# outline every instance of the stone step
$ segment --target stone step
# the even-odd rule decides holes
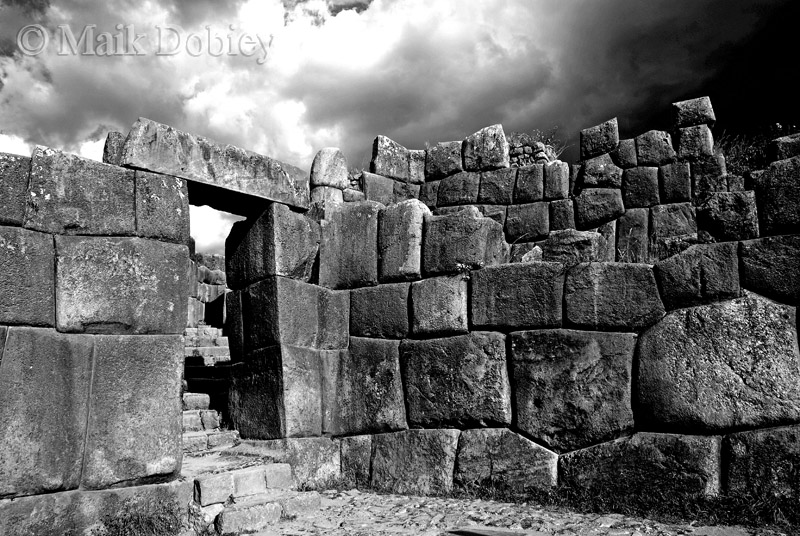
[[[222,329],[210,326],[199,326],[192,328],[185,328],[184,333],[184,337],[204,337],[215,338],[222,337]]]
[[[239,440],[239,435],[237,431],[233,430],[220,430],[216,431],[205,431],[185,432],[182,436],[184,453],[197,453],[229,447],[238,444]]]
[[[189,366],[213,366],[219,363],[226,363],[231,361],[229,347],[186,347],[184,350],[185,364]]]
[[[215,410],[184,410],[182,416],[183,432],[210,431],[217,430],[220,426],[220,418],[219,413]]]
[[[319,510],[321,506],[321,495],[317,492],[271,492],[261,495],[248,497],[244,500],[225,507],[215,520],[215,527],[218,533],[223,536],[253,533],[274,525],[282,519],[293,519],[303,515],[307,515]]]
[[[205,393],[199,393],[183,392],[182,398],[183,410],[205,410],[209,409],[210,401],[210,396]]]
[[[229,338],[225,336],[205,337],[207,336],[192,336],[188,337],[184,336],[184,344],[186,348],[203,347],[229,347]]]

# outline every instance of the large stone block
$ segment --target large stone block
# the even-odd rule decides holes
[[[415,185],[422,185],[425,181],[425,170],[427,151],[425,150],[409,150],[409,162],[408,183]]]
[[[203,137],[195,136],[145,118],[139,118],[133,125],[125,143],[121,165],[174,176],[215,187],[210,190],[215,195],[209,195],[203,200],[215,208],[235,213],[252,212],[255,206],[260,213],[265,204],[253,200],[275,201],[306,209],[309,203],[309,177],[307,173],[295,167],[262,155],[230,145],[223,145]]]
[[[557,484],[557,465],[558,455],[507,429],[505,428],[464,430],[460,435],[454,475],[454,485],[468,491],[474,491],[478,489],[499,489],[520,493],[536,491],[547,491]]]
[[[670,134],[664,131],[651,130],[640,135],[635,138],[638,166],[660,166],[674,161],[676,154],[672,146],[672,142]]]
[[[550,200],[567,198],[569,194],[569,186],[570,170],[569,165],[565,162],[555,160],[544,165],[544,198]]]
[[[322,239],[320,250],[319,284],[329,288],[339,289],[373,285],[377,283],[378,251],[378,215],[384,205],[371,201],[341,204],[333,207],[322,223]]]
[[[389,338],[399,339],[406,337],[409,331],[408,306],[410,283],[394,283],[359,289],[355,289],[350,292],[350,335],[358,337]]]
[[[407,396],[409,425],[429,428],[440,426],[476,426],[509,425],[511,420],[511,402],[505,348],[505,335],[492,332],[473,332],[469,334],[447,338],[420,340],[404,340],[400,345],[401,364]]]
[[[626,169],[638,166],[638,164],[635,139],[624,139],[619,141],[618,147],[609,154],[616,165],[623,169]]]
[[[24,223],[26,228],[52,233],[76,235],[135,235],[135,212],[134,171],[86,159],[49,148],[37,146],[31,158],[31,169]]]
[[[724,156],[720,153],[709,156],[696,157],[690,164],[692,179],[692,185],[693,197],[702,201],[714,192],[727,191],[727,171]]]
[[[550,230],[549,213],[549,202],[538,202],[509,206],[505,225],[505,229],[508,240],[513,241],[525,241],[530,242],[547,236]]]
[[[609,154],[603,154],[585,161],[581,169],[580,176],[583,187],[621,188],[622,184],[623,170],[614,163]]]
[[[482,129],[466,138],[462,145],[462,152],[464,169],[470,171],[482,171],[510,167],[509,145],[501,124],[496,124]]]
[[[660,203],[659,194],[659,185],[658,174],[659,168],[655,167],[636,167],[624,171],[623,176],[623,200],[626,209],[635,208],[647,208]]]
[[[465,209],[454,214],[426,217],[424,229],[423,252],[423,270],[426,275],[458,272],[464,267],[471,268],[499,264],[507,261],[509,254],[509,247],[505,240],[501,225],[492,219],[483,217],[477,207],[465,207]]]
[[[714,431],[771,426],[800,420],[800,386],[795,379],[800,372],[800,353],[798,349],[795,309],[746,292],[743,297],[735,300],[672,312],[640,337],[637,423],[644,427],[673,431]]]
[[[666,496],[690,501],[697,500],[698,496],[714,496],[720,493],[720,437],[690,436],[666,434],[638,433],[632,436],[562,455],[559,460],[560,481],[574,489],[579,489],[590,496],[614,496],[618,502],[634,501],[655,506]]]
[[[344,202],[344,195],[343,190],[328,186],[316,186],[311,189],[310,198],[312,205],[316,205],[324,207],[331,204],[339,204]],[[366,190],[368,184],[366,180],[364,180],[365,188]]]
[[[452,490],[454,468],[459,434],[459,430],[410,430],[387,434],[381,434],[373,436],[372,472],[370,481],[371,487],[388,492],[403,494],[435,495],[447,493]]]
[[[633,414],[631,408],[631,374],[636,338],[632,333],[587,332],[568,330],[519,331],[511,334],[512,367],[517,427],[524,432],[557,452],[566,452],[618,437],[633,428]]]
[[[480,184],[477,203],[500,205],[511,205],[514,192],[517,173],[517,168],[505,168],[502,169],[480,173]]]
[[[742,287],[787,304],[796,305],[800,304],[800,236],[779,236],[741,242],[739,251],[740,259],[740,274]]]
[[[0,227],[0,323],[11,324],[22,324],[38,326],[53,326],[55,318],[54,279],[54,265],[55,253],[52,235],[25,230],[17,227]]]
[[[116,334],[181,334],[187,317],[187,301],[189,285],[187,266],[189,259],[187,246],[136,238],[71,237],[56,236],[56,325],[59,331]]]
[[[439,181],[440,185],[438,191],[437,206],[444,206],[474,204],[478,202],[478,197],[480,185],[480,173],[472,172],[462,172],[447,177]]]
[[[190,238],[189,204],[187,184],[185,180],[173,177],[140,171],[135,171],[136,207],[136,234],[142,237],[186,244]]]
[[[649,252],[651,261],[657,261],[668,257],[676,253],[672,245],[674,241],[687,239],[692,240],[697,240],[697,226],[694,206],[687,202],[653,206],[650,211],[650,237]]]
[[[31,165],[31,158],[5,153],[0,153],[0,225],[12,225],[19,226],[23,224]]]
[[[697,208],[697,221],[699,229],[707,232],[714,238],[720,241],[733,240],[745,240],[755,238],[759,236],[758,219],[755,196],[753,191],[738,191],[736,192],[717,192],[712,194],[703,205]]]
[[[562,319],[562,306],[564,282],[564,268],[560,263],[546,262],[533,262],[529,263],[513,263],[479,270],[472,273],[471,293],[472,321],[474,328],[498,328],[502,329],[560,327]]]
[[[610,152],[616,148],[619,142],[618,122],[616,117],[596,126],[581,130],[580,135],[580,156],[581,160],[585,160],[601,154]]]
[[[467,281],[461,274],[455,276],[431,278],[416,282],[411,285],[411,300],[412,330],[415,335],[439,335],[451,333],[466,333],[468,328]]]
[[[729,435],[723,439],[723,455],[727,461],[726,488],[729,495],[753,496],[767,498],[800,498],[800,482],[797,478],[797,468],[800,464],[800,426],[786,427],[742,432]]]
[[[364,172],[362,174],[363,191],[367,200],[379,203],[383,205],[389,205],[395,201],[395,185],[399,183],[393,179],[372,173]]]
[[[714,143],[711,131],[707,125],[698,125],[678,129],[678,156],[681,160],[690,161],[700,158],[712,156],[714,153]]]
[[[673,127],[678,128],[704,124],[712,127],[715,122],[715,115],[709,97],[705,96],[697,98],[673,103],[671,107]]]
[[[648,327],[664,316],[665,312],[652,268],[648,265],[610,262],[578,264],[569,271],[566,278],[565,293],[565,318],[571,324],[581,328],[589,329],[635,331]]]
[[[668,310],[739,297],[740,293],[737,247],[737,243],[696,244],[682,252],[656,264],[655,270],[664,303]]]
[[[323,384],[324,416],[323,431],[335,435],[343,435],[386,432],[407,429],[406,416],[399,362],[398,341],[351,337],[349,349],[338,352],[327,352],[324,357],[329,361],[324,365]]]
[[[225,243],[225,267],[228,287],[238,290],[267,277],[277,275],[305,281],[310,279],[319,248],[320,238],[320,229],[319,224],[306,216],[292,211],[285,204],[271,203],[265,211],[255,219],[237,223]]]
[[[408,200],[388,207],[380,212],[378,226],[378,263],[379,281],[384,282],[420,279],[422,270],[422,244],[423,226],[425,217],[430,215],[430,210],[421,202],[417,200]]]
[[[604,237],[598,231],[577,231],[572,229],[552,231],[546,240],[540,243],[543,261],[562,263],[569,266],[583,262],[601,261],[603,248]]]
[[[430,181],[439,179],[463,171],[461,151],[462,141],[451,141],[449,142],[440,142],[428,149],[425,162],[425,175],[426,181]]]
[[[93,380],[89,409],[85,459],[81,482],[83,489],[100,489],[116,485],[133,485],[157,478],[163,479],[179,474],[181,465],[181,381],[183,373],[183,341],[180,335],[164,336],[95,336]]]
[[[517,179],[515,187],[514,200],[514,204],[519,204],[540,201],[543,199],[544,189],[544,168],[543,164],[537,164],[530,166],[517,168]]]
[[[432,209],[436,207],[438,203],[438,190],[441,184],[441,181],[435,181],[433,182],[427,182],[421,186],[419,197],[419,200],[423,203],[430,209]]]
[[[620,262],[635,263],[645,263],[649,261],[648,245],[649,241],[649,210],[644,208],[634,208],[626,211],[617,221],[616,261]]]
[[[762,235],[790,234],[800,232],[800,155],[790,159],[773,162],[766,171],[757,178],[754,182],[761,231]]]
[[[595,188],[589,188],[584,190],[575,198],[576,218],[576,224],[578,228],[582,230],[595,228],[601,225],[617,218],[623,214],[625,210],[622,197],[620,190],[615,189]]]
[[[408,179],[408,162],[409,158],[408,149],[387,137],[380,135],[375,138],[373,143],[372,158],[370,165],[370,172],[394,179],[404,181]]]
[[[777,138],[771,141],[767,149],[768,157],[771,162],[781,160],[788,159],[796,156],[800,156],[800,134],[793,134],[791,135]]]
[[[574,229],[575,225],[574,212],[574,205],[572,199],[563,199],[550,202],[549,207],[549,222],[551,231],[570,229]]]
[[[660,195],[660,201],[666,204],[683,202],[691,200],[692,192],[692,185],[690,167],[687,162],[675,162],[673,163],[659,167]]]
[[[343,154],[340,149],[332,147],[322,149],[316,154],[312,163],[310,175],[310,187],[323,186],[333,187],[342,191],[349,186],[349,180],[347,162]]]
[[[372,445],[372,435],[361,435],[341,438],[340,442],[341,474],[344,486],[359,488],[364,488],[369,486],[370,478],[370,468]]]
[[[349,327],[350,299],[348,291],[333,291],[318,287],[318,328],[315,346],[321,349],[338,349],[347,347],[349,340]]]

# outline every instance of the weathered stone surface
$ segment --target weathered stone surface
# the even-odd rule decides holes
[[[134,171],[90,160],[45,147],[37,146],[32,154],[30,180],[24,222],[26,228],[52,233],[94,235],[133,235],[135,231]]]
[[[447,493],[452,490],[453,473],[459,434],[459,430],[409,430],[388,434],[380,434],[373,437],[372,471],[370,483],[374,488],[394,493],[427,495]]]
[[[0,366],[0,416],[4,424],[0,431],[0,441],[4,446],[0,464],[0,497],[9,497],[74,489],[78,487],[82,468],[92,364],[93,338],[89,336],[60,334],[51,329],[20,327],[9,327]]]
[[[678,128],[704,124],[712,127],[716,118],[709,98],[705,96],[678,102],[672,104],[672,113],[673,127]]]
[[[425,162],[425,173],[426,181],[436,180],[462,171],[463,169],[461,151],[462,141],[451,141],[449,142],[440,142],[428,149]]]
[[[187,243],[190,238],[189,203],[187,186],[185,180],[173,177],[140,171],[135,171],[136,210],[136,232],[138,236],[180,243]]]
[[[600,261],[604,238],[597,231],[577,231],[573,229],[558,231],[554,231],[550,233],[547,239],[540,244],[542,251],[542,261],[555,262],[567,265],[572,265],[584,262]]]
[[[603,155],[587,160],[581,168],[581,178],[583,186],[594,187],[621,188],[622,180],[623,171],[620,167],[616,166],[611,158],[607,153]]]
[[[417,200],[409,200],[388,207],[380,212],[378,226],[378,266],[379,278],[381,282],[419,279],[421,275],[422,245],[422,238],[424,218],[430,215],[430,210],[421,202]]]
[[[408,162],[409,158],[408,149],[387,137],[379,135],[375,139],[373,143],[372,158],[370,165],[370,172],[394,179],[404,181],[408,179]]]
[[[800,483],[797,478],[797,468],[800,463],[800,426],[786,427],[742,432],[729,435],[723,439],[723,454],[727,462],[726,482],[728,494],[745,496],[795,498],[800,496]]]
[[[431,278],[416,282],[411,285],[411,296],[412,330],[415,335],[439,335],[453,333],[467,333],[468,326],[467,280],[461,275]]]
[[[214,186],[220,189],[270,201],[275,201],[302,208],[308,207],[309,197],[309,178],[306,172],[265,156],[229,145],[222,145],[206,138],[189,134],[145,118],[139,118],[133,125],[125,143],[122,160],[122,165],[178,177]],[[230,207],[217,205],[213,208],[231,211]],[[208,199],[213,202],[213,196]]]
[[[411,199],[418,199],[420,191],[420,185],[411,184],[407,182],[394,181],[393,188],[393,196],[392,203],[397,203]]]
[[[615,249],[616,243],[616,231],[617,223],[615,219],[602,225],[596,229],[603,239],[600,243],[599,258],[600,262],[614,262],[616,259],[616,253]]]
[[[370,462],[372,446],[372,435],[361,435],[341,438],[340,442],[341,462],[341,475],[345,486],[350,486],[358,488],[363,488],[369,486],[370,476]]]
[[[692,192],[692,184],[690,168],[688,162],[675,162],[658,168],[661,194],[660,199],[662,203],[677,203],[691,200]]]
[[[371,200],[359,203],[349,203],[333,207],[326,219],[321,225],[322,237],[320,252],[319,285],[336,289],[373,285],[377,283],[378,249],[378,214],[384,206]]]
[[[638,166],[660,166],[672,162],[675,158],[676,154],[672,146],[672,142],[670,134],[664,131],[651,130],[640,135],[635,138]]]
[[[447,177],[439,181],[440,185],[438,191],[437,206],[442,206],[472,204],[477,203],[478,198],[481,174],[473,172],[462,172]]]
[[[425,181],[426,150],[409,150],[409,159],[408,163],[409,167],[408,178],[408,182],[415,185],[422,185]]]
[[[480,184],[477,201],[484,204],[507,205],[511,204],[513,196],[517,174],[517,168],[506,168],[497,170],[484,172],[480,173]]]
[[[397,181],[377,174],[366,172],[362,172],[362,181],[364,194],[367,200],[383,204],[388,205],[394,202],[394,188]]]
[[[374,287],[355,289],[350,292],[350,335],[358,337],[389,338],[399,339],[406,337],[409,331],[408,308],[408,301],[410,289],[410,283],[396,283],[394,284],[384,284]]]
[[[53,326],[55,318],[54,283],[54,264],[55,254],[52,236],[15,227],[0,226],[0,323],[9,324],[21,324],[39,326]]]
[[[330,204],[344,203],[343,191],[337,188],[329,186],[316,186],[311,189],[310,199],[312,203],[321,204],[323,205]],[[365,191],[369,182],[365,180]]]
[[[630,333],[587,332],[568,330],[519,331],[511,334],[512,364],[517,425],[524,432],[557,452],[566,452],[618,437],[633,428],[633,414],[631,408],[631,372],[637,335]]]
[[[103,152],[102,162],[113,165],[121,165],[121,162],[126,136],[119,132],[112,131],[107,134]]]
[[[9,225],[22,226],[25,211],[27,191],[31,166],[31,158],[5,153],[0,153],[0,225]]]
[[[638,503],[657,504],[666,493],[670,498],[681,497],[688,501],[695,500],[698,495],[714,496],[720,493],[720,438],[712,436],[687,436],[667,434],[638,433],[630,437],[626,437],[560,456],[559,463],[560,481],[591,496],[616,496],[618,501],[625,501],[629,497]]]
[[[427,217],[424,229],[423,252],[423,270],[426,275],[458,272],[461,266],[471,267],[488,266],[507,262],[509,254],[509,247],[505,240],[501,225],[492,219],[483,217],[476,207],[465,207],[465,209],[454,214]]]
[[[438,203],[438,191],[441,181],[436,181],[432,182],[427,182],[421,186],[419,197],[419,200],[431,209],[436,207]]]
[[[797,341],[795,308],[772,302],[757,295],[746,293],[743,297],[732,301],[674,311],[641,336],[639,355],[639,407],[642,425],[672,431],[719,431],[735,428],[772,426],[800,420],[800,387],[795,379],[800,371],[800,354]]]
[[[565,290],[566,320],[577,327],[588,329],[636,331],[650,326],[662,317],[665,312],[652,269],[650,265],[608,262],[578,264],[569,271],[566,278]]]
[[[203,266],[213,271],[225,271],[226,267],[226,260],[224,255],[207,253],[197,253],[192,255],[194,260],[198,265]],[[215,283],[212,281],[204,281],[210,283]]]
[[[148,479],[178,475],[181,465],[181,406],[180,395],[183,370],[183,341],[180,335],[164,336],[95,336],[93,380],[89,409],[85,459],[81,482],[85,489],[100,489],[120,484],[134,485]]]
[[[638,164],[635,139],[625,139],[619,141],[619,144],[615,150],[611,151],[610,155],[614,163],[622,169],[626,169],[638,166]]]
[[[697,157],[690,165],[693,187],[693,197],[701,199],[708,197],[711,193],[721,191],[727,191],[727,184],[726,177],[727,173],[725,159],[721,152],[711,156]]]
[[[525,327],[532,328],[557,327],[561,326],[564,279],[564,268],[560,263],[546,262],[535,262],[531,263],[515,263],[486,268],[472,273],[471,293],[472,323],[476,328],[518,328]]]
[[[215,523],[216,531],[224,536],[241,534],[245,532],[259,531],[277,523],[281,519],[282,507],[278,502],[245,501],[232,505],[224,509],[217,517]]]
[[[590,188],[584,190],[575,198],[576,216],[576,225],[580,230],[595,228],[622,215],[625,210],[621,193],[618,189],[612,189]]]
[[[635,208],[646,208],[660,203],[659,192],[658,167],[636,167],[624,171],[623,176],[623,200],[626,209]]]
[[[534,262],[538,262],[542,261],[542,256],[543,256],[541,247],[535,244],[530,250],[523,254],[519,262],[527,263]]]
[[[430,428],[441,426],[470,426],[507,425],[511,423],[511,401],[505,349],[505,336],[500,333],[474,331],[469,334],[447,338],[420,340],[404,340],[400,346],[400,360],[407,396],[409,425]]]
[[[549,215],[549,202],[539,202],[509,206],[507,213],[505,228],[507,239],[512,242],[519,241],[533,241],[547,236],[550,230]]]
[[[626,211],[617,221],[616,261],[627,263],[645,263],[649,261],[648,245],[649,241],[649,210],[645,208],[634,208]]]
[[[349,350],[326,354],[326,358],[338,359],[337,363],[326,363],[323,379],[323,398],[331,407],[324,407],[325,416],[330,416],[329,422],[322,423],[324,430],[334,435],[345,435],[394,431],[407,429],[406,416],[399,362],[398,341],[351,337]]]
[[[550,200],[567,198],[569,194],[569,183],[570,171],[568,163],[555,160],[544,165],[544,198]]]
[[[708,157],[714,155],[714,143],[711,131],[707,125],[698,125],[679,129],[678,134],[678,157],[683,160],[690,161],[702,157]]]
[[[366,200],[366,197],[363,191],[350,188],[345,188],[342,192],[344,202],[357,202]]]
[[[347,348],[349,335],[349,320],[350,308],[349,291],[332,291],[318,286],[318,328],[315,346],[321,349],[332,349]]]
[[[187,299],[189,285],[187,267],[189,260],[187,246],[137,238],[74,237],[56,236],[56,325],[59,331],[115,334],[182,334],[187,316]]]
[[[339,443],[329,438],[301,437],[270,440],[246,440],[237,448],[243,453],[248,455],[267,456],[292,467],[294,486],[309,489],[327,489],[333,480],[338,479],[341,474],[341,457]]]
[[[520,492],[541,490],[546,491],[557,484],[557,463],[558,455],[507,429],[505,428],[465,430],[460,434],[454,476],[454,486],[469,490],[484,489],[488,488]]]
[[[740,259],[740,274],[742,287],[787,304],[796,305],[800,303],[800,236],[779,236],[741,242],[739,251]]]
[[[349,186],[349,182],[347,162],[341,150],[337,148],[330,147],[321,149],[316,155],[312,163],[310,175],[310,185],[312,188],[318,186],[327,186],[343,190]]]
[[[575,225],[574,212],[574,208],[572,199],[563,199],[550,202],[549,207],[550,212],[549,215],[550,230],[552,231],[570,229],[574,229]]]
[[[800,155],[790,159],[773,162],[766,171],[757,178],[754,182],[761,231],[762,235],[788,234],[800,232],[800,176]]]
[[[771,141],[767,149],[769,161],[775,161],[787,159],[797,156],[800,156],[800,134],[793,134],[788,136],[780,137]]]
[[[655,269],[664,304],[668,310],[739,297],[740,293],[737,248],[737,243],[696,244],[682,252],[656,264]]]
[[[676,253],[671,246],[672,240],[697,239],[697,227],[694,207],[689,203],[675,203],[655,206],[650,209],[650,237],[649,252],[652,262],[664,259]]]
[[[697,221],[699,229],[706,232],[719,241],[734,240],[745,240],[759,237],[759,233],[755,194],[751,191],[740,191],[738,192],[717,192],[712,194],[704,204],[697,208]]]
[[[729,192],[739,192],[747,190],[745,186],[746,181],[745,177],[740,175],[728,174],[726,177],[728,189]]]
[[[598,125],[580,131],[580,138],[581,160],[586,160],[595,156],[612,151],[616,148],[619,142],[618,122],[616,117]]]
[[[514,203],[517,204],[539,201],[543,200],[544,186],[544,166],[541,164],[536,164],[531,166],[521,167],[517,169],[517,178],[514,195]]]
[[[501,124],[496,124],[482,129],[466,138],[462,145],[462,152],[464,167],[466,171],[482,171],[510,167],[509,146]]]

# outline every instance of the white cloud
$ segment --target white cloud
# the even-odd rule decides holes
[[[28,156],[32,153],[32,146],[24,141],[20,136],[10,135],[0,133],[0,152]]]

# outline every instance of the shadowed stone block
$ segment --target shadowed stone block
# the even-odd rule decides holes
[[[569,266],[583,262],[590,262],[601,261],[604,247],[604,238],[598,231],[579,231],[572,229],[552,231],[546,240],[540,243],[543,261],[562,263]]]
[[[377,284],[378,250],[378,215],[384,205],[371,201],[349,203],[333,207],[322,223],[322,237],[320,253],[319,285],[336,289],[366,286]]]
[[[512,367],[517,425],[522,431],[558,452],[566,452],[618,437],[633,428],[633,414],[631,408],[631,372],[637,335],[630,333],[587,332],[567,330],[518,331],[511,334]]]
[[[596,126],[581,130],[580,137],[581,160],[586,160],[595,156],[612,151],[616,148],[619,142],[619,135],[617,118],[613,118]]]
[[[429,209],[436,208],[438,201],[438,190],[442,181],[435,181],[433,182],[427,182],[421,186],[419,197],[419,200],[425,204]]]
[[[557,465],[558,455],[507,429],[506,428],[464,430],[460,435],[454,477],[456,487],[473,491],[480,488],[499,489],[518,492],[539,490],[546,491],[557,484]]]
[[[408,306],[410,283],[398,283],[394,284],[385,284],[374,287],[355,289],[350,292],[350,332],[353,337],[393,338],[398,339],[406,337],[409,331]]]
[[[466,333],[468,329],[467,280],[459,275],[447,277],[430,278],[411,284],[412,327],[414,335],[426,335],[456,333]]]
[[[550,202],[549,207],[550,212],[549,216],[550,230],[552,231],[570,229],[574,229],[575,225],[574,212],[574,208],[572,199],[563,199]]]
[[[515,187],[514,200],[514,204],[528,203],[542,200],[544,195],[544,165],[540,164],[536,164],[531,166],[517,168],[517,179]]]
[[[394,181],[393,188],[393,196],[392,203],[398,203],[407,200],[414,199],[418,199],[420,191],[420,185],[411,184],[407,182]]]
[[[164,478],[178,474],[181,466],[181,380],[183,372],[183,341],[180,335],[164,336],[95,336],[95,362],[86,441],[86,456],[82,477],[82,487],[89,489],[98,489],[121,484],[134,485],[150,478]]]
[[[409,150],[409,159],[408,163],[409,167],[408,178],[408,182],[415,185],[422,185],[425,181],[425,170],[427,150]]]
[[[741,242],[739,252],[741,269],[740,274],[742,286],[769,298],[791,305],[797,305],[800,301],[800,236],[777,236]]]
[[[773,162],[766,171],[754,181],[754,185],[760,222],[761,235],[790,234],[800,232],[800,155],[790,159]]]
[[[517,205],[513,205],[508,207],[505,229],[508,240],[513,241],[533,241],[547,236],[550,230],[549,213],[549,202],[539,202]]]
[[[732,495],[791,498],[800,496],[800,483],[797,478],[797,468],[800,463],[800,426],[741,432],[729,435],[723,439],[724,458],[728,460],[726,479],[728,493]]]
[[[619,141],[619,144],[616,149],[611,152],[610,155],[614,163],[622,169],[626,169],[638,166],[638,164],[635,139],[625,139]]]
[[[55,253],[52,236],[15,227],[0,226],[0,323],[42,326],[53,326],[55,318],[54,279],[54,265]]]
[[[477,201],[479,203],[501,205],[507,205],[511,204],[514,191],[517,174],[517,168],[506,168],[497,170],[480,173],[480,186]]]
[[[606,154],[601,155],[587,160],[582,167],[581,172],[581,178],[583,186],[590,187],[619,188],[622,186],[622,182],[623,170],[614,163],[610,155]]]
[[[711,131],[707,125],[698,125],[679,129],[678,134],[678,157],[683,160],[690,161],[699,158],[713,156],[714,152],[714,143]]]
[[[635,208],[646,208],[660,203],[659,192],[658,167],[636,167],[624,171],[623,176],[623,200],[626,209]]]
[[[678,128],[704,124],[712,127],[715,121],[715,115],[709,97],[706,96],[678,102],[672,104],[672,119],[674,128]]]
[[[350,296],[348,291],[333,291],[318,287],[318,329],[315,346],[321,349],[333,349],[346,348],[348,344],[349,332]]]
[[[429,428],[440,426],[473,426],[508,425],[511,420],[510,388],[506,363],[505,336],[499,333],[474,331],[470,334],[447,338],[420,340],[404,340],[400,346],[400,360],[407,396],[409,425]]]
[[[697,495],[714,496],[720,493],[720,449],[721,439],[717,437],[643,433],[638,433],[633,436],[619,439],[560,456],[559,463],[560,481],[593,496],[616,496],[617,500],[651,504],[658,503],[665,494],[671,497],[681,497],[688,501],[696,500]]]
[[[617,221],[617,234],[616,253],[618,262],[635,263],[649,263],[648,245],[649,241],[649,210],[645,208],[634,208],[626,211]]]
[[[566,162],[554,161],[544,165],[544,198],[549,200],[556,199],[563,199],[569,196],[569,183],[570,171],[569,166]]]
[[[404,181],[408,179],[408,161],[409,157],[408,150],[404,147],[386,136],[378,135],[373,142],[372,159],[370,165],[370,172],[394,179]]]
[[[340,439],[341,464],[341,475],[345,486],[349,486],[359,488],[363,488],[369,486],[370,476],[370,462],[372,447],[372,435],[361,435],[357,436],[345,437]]]
[[[440,142],[428,149],[425,162],[425,173],[426,181],[430,181],[445,177],[463,171],[461,151],[462,141],[451,141],[449,142]]]
[[[767,149],[768,153],[768,157],[770,162],[787,159],[797,156],[800,156],[800,134],[793,134],[788,136],[780,137],[771,141]]]
[[[670,134],[664,131],[651,130],[640,135],[635,138],[638,166],[660,166],[671,162],[675,159],[676,154],[672,146],[672,142]]]
[[[602,262],[614,262],[616,259],[615,244],[616,246],[616,234],[617,222],[615,219],[600,226],[595,230],[601,235],[602,239],[600,244],[599,259]]]
[[[119,132],[112,131],[108,132],[104,146],[102,162],[105,163],[119,166],[121,163],[126,135]]]
[[[721,241],[732,240],[743,240],[757,238],[759,234],[755,194],[751,191],[740,191],[736,192],[717,192],[711,195],[705,203],[697,209],[697,222],[700,229],[707,232],[716,239]]]
[[[623,214],[625,210],[621,193],[618,189],[589,188],[584,190],[575,198],[576,216],[576,225],[580,230],[596,228],[601,225],[617,218]]]
[[[5,153],[0,153],[0,225],[9,225],[22,226],[26,204],[26,198],[31,166],[31,158]]]
[[[181,334],[187,317],[187,298],[189,285],[187,267],[189,260],[187,246],[136,238],[70,237],[56,236],[56,324],[59,331],[118,334]]]
[[[23,227],[50,233],[94,235],[135,235],[135,213],[134,172],[129,170],[83,158],[45,147],[37,146],[31,158],[31,171]]]
[[[472,273],[471,295],[472,321],[474,327],[483,328],[556,327],[561,326],[564,277],[564,268],[560,263],[544,262],[533,262],[529,263],[513,263],[479,270]]]
[[[341,150],[337,148],[330,147],[321,149],[316,155],[312,163],[310,175],[310,187],[326,186],[338,189],[343,190],[349,186],[349,182],[347,162]]]
[[[800,420],[800,387],[795,379],[800,372],[800,353],[798,349],[795,309],[746,292],[743,297],[735,300],[672,312],[640,337],[638,407],[637,422],[646,427],[674,431],[728,431],[735,428],[772,426]]]
[[[187,243],[190,238],[189,203],[187,186],[185,180],[173,177],[140,171],[135,171],[136,193],[136,234],[139,236],[180,243]]]
[[[379,278],[381,282],[420,279],[422,270],[422,245],[423,225],[425,217],[430,215],[430,210],[421,202],[417,200],[408,200],[388,207],[380,212],[378,224],[378,264]]]
[[[78,488],[83,460],[92,364],[93,338],[89,336],[60,334],[51,329],[20,327],[9,327],[0,366],[0,417],[4,423],[0,430],[0,441],[3,445],[3,455],[0,459],[0,497],[10,497],[74,489]]]
[[[463,140],[462,151],[464,169],[468,171],[482,171],[510,167],[509,145],[501,124],[496,124],[482,129]]]
[[[697,244],[684,251],[656,264],[655,270],[664,303],[668,310],[702,304],[714,301],[735,298],[740,295],[737,247],[737,243]]]
[[[726,177],[727,173],[724,155],[720,153],[709,156],[698,157],[690,163],[692,178],[693,197],[702,200],[706,198],[714,192],[727,191],[727,182]]]
[[[361,190],[357,190],[352,188],[345,188],[342,193],[344,202],[357,202],[366,200],[366,196]]]
[[[662,203],[677,203],[691,200],[691,195],[692,183],[689,163],[685,162],[675,162],[673,163],[659,167],[660,194],[660,199]]]
[[[481,174],[473,172],[462,172],[447,177],[439,181],[440,185],[438,191],[437,206],[463,205],[477,203],[479,191]]]
[[[673,203],[675,204],[659,205],[650,208],[650,238],[649,251],[651,262],[667,258],[682,250],[674,248],[674,242],[687,239],[697,241],[697,226],[695,216],[695,210],[691,203]]]
[[[447,493],[452,490],[453,473],[459,434],[459,430],[409,430],[388,434],[381,434],[373,436],[372,472],[370,482],[371,487],[392,493],[430,495]]]
[[[379,203],[383,205],[388,205],[394,202],[394,190],[396,182],[395,180],[376,174],[367,172],[362,172],[363,191],[367,200]]]

